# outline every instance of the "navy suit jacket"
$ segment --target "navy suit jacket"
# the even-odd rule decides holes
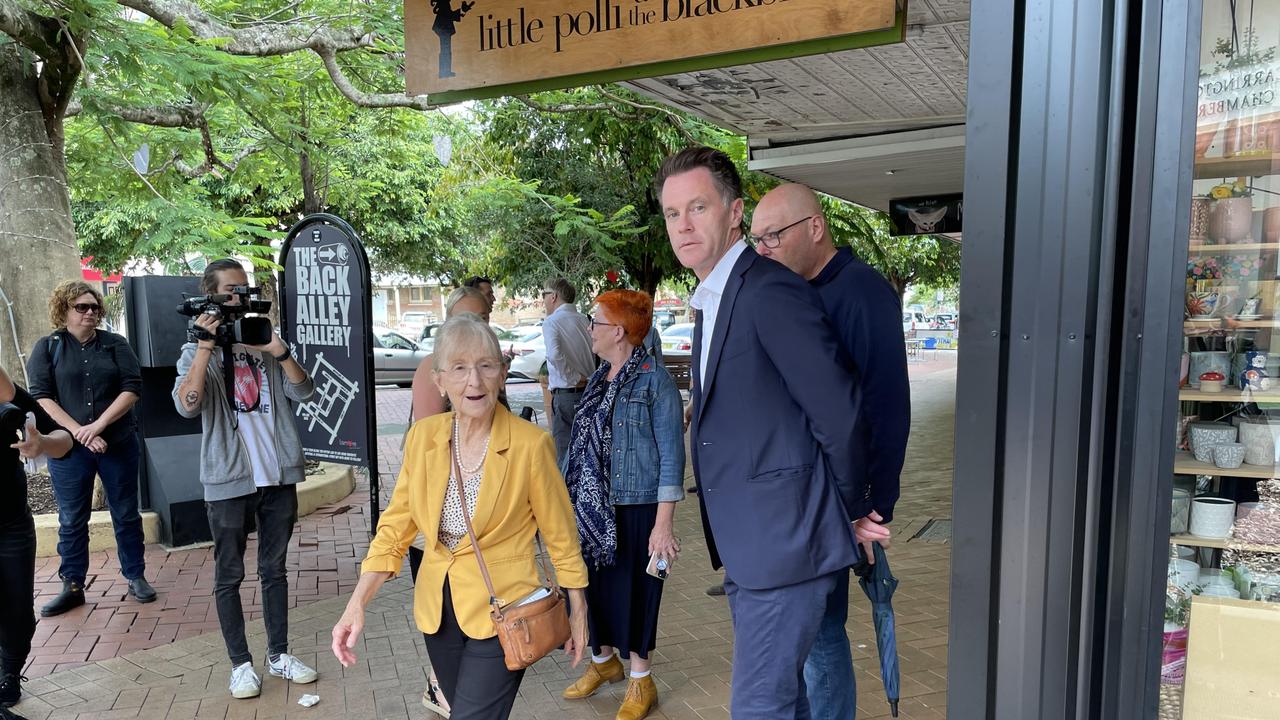
[[[693,466],[700,494],[704,528],[713,566],[723,567],[734,582],[748,589],[770,589],[805,581],[852,566],[857,559],[851,518],[863,517],[870,508],[865,482],[853,477],[857,408],[854,380],[841,360],[837,335],[827,320],[819,294],[791,270],[748,249],[736,261],[720,301],[703,383],[699,381],[702,314],[697,312],[692,356],[693,404],[691,443]]]

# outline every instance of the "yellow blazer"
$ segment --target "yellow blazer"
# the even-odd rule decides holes
[[[504,603],[520,599],[541,585],[535,554],[534,535],[540,529],[561,587],[586,588],[587,571],[581,555],[577,527],[565,483],[557,466],[553,442],[549,433],[499,407],[494,414],[490,443],[472,521],[499,600]],[[406,439],[404,462],[387,509],[381,514],[378,529],[360,569],[364,572],[388,572],[398,575],[408,548],[420,530],[426,538],[424,559],[418,574],[414,594],[414,618],[423,633],[435,633],[440,627],[444,580],[449,579],[455,612],[463,632],[475,640],[494,636],[487,591],[469,538],[464,536],[453,553],[437,539],[451,464],[452,411],[424,418],[413,424]]]

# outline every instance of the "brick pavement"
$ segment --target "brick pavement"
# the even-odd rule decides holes
[[[211,600],[212,561],[209,547],[170,552],[154,546],[147,548],[148,571],[161,597],[146,607],[126,599],[113,552],[92,554],[90,604],[58,618],[41,619],[29,668],[26,700],[14,709],[32,719],[147,718],[420,718],[427,715],[418,702],[425,683],[425,653],[411,620],[408,577],[387,583],[368,613],[368,626],[355,668],[342,669],[327,650],[329,632],[356,580],[357,564],[367,545],[367,483],[361,478],[354,494],[299,521],[290,552],[292,651],[322,672],[316,685],[293,688],[275,678],[265,677],[263,697],[252,701],[231,701],[226,689],[228,666]],[[913,428],[890,560],[902,583],[895,598],[902,676],[901,717],[917,720],[945,717],[949,544],[908,540],[932,518],[949,518],[954,414],[954,354],[940,353],[936,359],[912,364]],[[720,577],[708,567],[696,511],[687,506],[677,514],[677,529],[684,541],[687,560],[667,583],[654,668],[662,703],[653,718],[723,718],[727,716],[732,636],[726,601],[702,593]],[[611,718],[621,700],[624,684],[614,685],[586,701],[569,704],[559,693],[577,675],[559,654],[537,664],[527,673],[513,719]],[[852,589],[849,630],[860,689],[859,718],[887,718],[867,600]],[[379,390],[379,463],[386,488],[391,486],[400,461],[400,435],[407,412],[407,391]],[[265,643],[257,584],[251,581],[243,588],[251,647],[260,652]],[[38,564],[37,606],[58,590],[56,557]],[[320,695],[322,702],[309,710],[295,704],[304,691]]]

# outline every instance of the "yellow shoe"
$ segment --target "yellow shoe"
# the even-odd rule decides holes
[[[657,689],[651,674],[641,678],[630,678],[624,700],[616,716],[616,720],[640,720],[646,717],[657,703]]]
[[[616,653],[612,658],[604,663],[598,663],[591,661],[581,677],[563,692],[563,698],[568,699],[581,699],[591,696],[603,685],[623,680],[625,673],[621,662]]]

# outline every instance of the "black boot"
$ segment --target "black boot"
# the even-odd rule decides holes
[[[134,597],[137,602],[142,603],[149,603],[154,601],[157,597],[157,593],[144,576],[128,581],[128,593]]]
[[[41,608],[41,617],[50,617],[59,615],[85,604],[84,588],[75,581],[63,578],[63,591],[47,604]]]
[[[8,708],[17,704],[21,695],[21,681],[25,679],[19,674],[6,672],[0,675],[0,708]]]

